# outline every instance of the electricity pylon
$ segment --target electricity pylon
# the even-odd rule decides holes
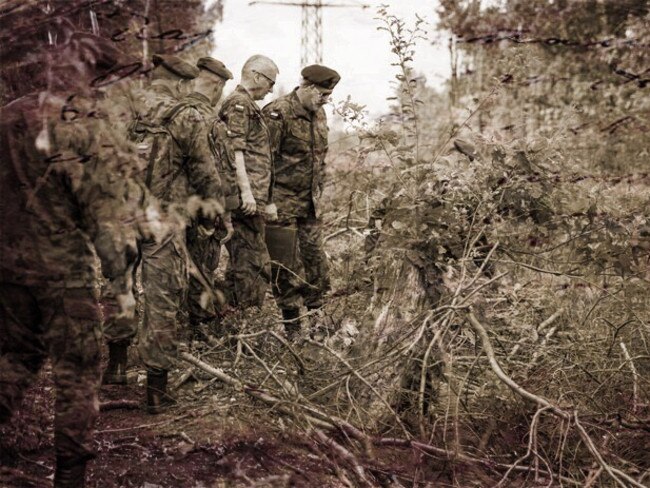
[[[270,1],[258,0],[249,2],[249,5],[264,4],[299,7],[302,7],[301,28],[301,66],[305,66],[313,63],[320,64],[323,62],[323,47],[322,10],[324,7],[347,8],[368,8],[368,5],[358,3],[354,4],[325,3],[321,0],[316,0],[300,2],[276,1]]]

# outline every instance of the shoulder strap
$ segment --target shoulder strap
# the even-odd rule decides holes
[[[183,110],[194,105],[183,100],[168,109],[162,117],[161,126],[166,129],[170,122]],[[149,155],[149,159],[146,178],[145,182],[147,187],[150,188],[152,182],[156,159],[155,155],[158,153],[160,141],[159,136],[154,138],[154,139],[151,151]]]

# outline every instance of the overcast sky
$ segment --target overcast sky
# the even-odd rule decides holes
[[[323,8],[324,63],[340,72],[342,79],[334,93],[334,101],[343,100],[349,94],[355,102],[366,105],[372,116],[383,114],[387,106],[386,97],[391,96],[391,82],[398,69],[389,64],[395,60],[390,51],[388,33],[377,30],[376,9],[382,3],[390,5],[390,11],[406,20],[409,26],[413,26],[416,12],[429,22],[429,41],[421,41],[418,45],[414,65],[417,71],[425,75],[430,85],[439,87],[449,74],[449,57],[445,38],[435,31],[436,15],[436,0],[366,0],[370,8]],[[224,62],[235,74],[235,80],[227,85],[226,92],[231,91],[239,80],[240,67],[248,57],[254,54],[264,54],[273,59],[281,70],[276,84],[288,91],[297,85],[300,78],[301,30],[301,8],[276,5],[249,5],[249,0],[224,0],[224,19],[215,29],[216,48],[212,55]],[[356,0],[327,0],[323,3],[362,4]],[[270,101],[274,95],[269,95],[265,101]],[[439,43],[431,44],[438,37]]]

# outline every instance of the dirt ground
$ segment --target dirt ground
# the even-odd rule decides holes
[[[148,415],[144,409],[144,372],[131,370],[129,386],[103,386],[100,391],[101,412],[96,427],[97,458],[88,464],[87,487],[140,487],[144,488],[171,487],[333,487],[358,486],[340,467],[332,452],[317,443],[287,417],[229,387],[213,381],[190,378],[176,391],[179,404],[161,415]],[[48,488],[52,484],[54,455],[53,451],[52,418],[54,395],[49,368],[45,368],[38,381],[28,392],[22,407],[15,415],[11,424],[0,427],[0,487]],[[450,486],[440,476],[442,465],[407,451],[387,449],[373,452],[373,458],[362,461],[373,477],[381,486]],[[440,483],[426,484],[435,478]]]

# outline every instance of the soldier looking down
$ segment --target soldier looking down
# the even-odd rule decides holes
[[[222,240],[212,221],[199,217],[193,221],[192,225],[187,229],[187,245],[190,256],[209,286],[214,288],[214,275],[219,263]],[[209,122],[212,128],[209,136],[213,153],[224,191],[226,210],[230,211],[237,207],[237,196],[227,184],[230,171],[230,166],[235,163],[229,147],[225,147],[228,142],[225,133],[215,131],[214,126],[221,123],[215,113]],[[201,323],[205,323],[215,318],[217,312],[213,303],[201,303],[201,296],[204,291],[204,286],[194,277],[190,277],[187,304],[190,325],[194,327]],[[220,61],[210,57],[203,57],[198,60],[197,67],[217,75],[219,79],[215,81],[215,97],[218,102],[226,82],[233,78],[231,71]]]
[[[324,108],[341,76],[336,71],[322,65],[311,65],[303,69],[301,73],[303,79],[301,85],[290,93],[268,104],[263,110],[271,135],[271,144],[274,166],[274,183],[273,196],[277,206],[278,222],[268,228],[267,241],[271,250],[282,246],[284,256],[274,260],[272,281],[274,295],[281,310],[289,336],[295,334],[301,325],[297,320],[302,299],[308,310],[319,309],[323,303],[323,296],[330,288],[327,261],[322,245],[322,234],[319,207],[319,201],[323,186],[325,162],[328,146],[328,128]],[[286,256],[286,248],[291,250],[293,255]],[[291,242],[291,235],[296,237],[297,242]]]
[[[153,195],[159,199],[169,219],[178,223],[161,242],[143,242],[142,249],[143,258],[142,271],[144,306],[144,316],[138,344],[141,358],[147,369],[147,406],[150,413],[158,413],[173,402],[167,391],[167,377],[177,351],[179,330],[178,317],[187,287],[186,226],[191,218],[190,211],[190,197],[197,195],[203,199],[203,216],[207,219],[215,219],[215,213],[221,215],[227,228],[231,229],[229,217],[224,211],[225,197],[208,137],[209,123],[222,91],[224,81],[220,75],[207,64],[200,69],[199,75],[195,80],[194,91],[168,110],[164,115],[154,141],[147,171],[146,183]]]
[[[219,114],[226,125],[228,137],[235,152],[236,181],[242,206],[233,212],[234,235],[228,247],[230,258],[230,267],[229,278],[234,304],[242,308],[262,305],[267,285],[270,278],[270,261],[265,242],[265,224],[263,212],[269,210],[273,219],[274,212],[271,199],[272,169],[269,131],[261,111],[255,102],[264,98],[267,94],[272,93],[279,70],[273,61],[264,56],[256,55],[248,59],[242,69],[241,82],[234,92],[225,99]]]

